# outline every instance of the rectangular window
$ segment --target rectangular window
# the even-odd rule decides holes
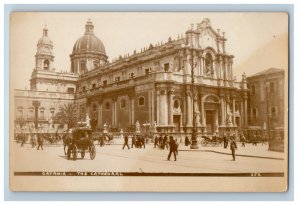
[[[256,92],[256,88],[255,85],[251,85],[251,93],[253,96]]]
[[[103,86],[107,86],[107,80],[104,80],[103,82]]]
[[[51,118],[54,118],[54,110],[51,110],[50,113]]]
[[[145,69],[145,75],[149,75],[149,71],[150,73],[149,69]]]
[[[252,115],[255,120],[257,116],[257,112],[255,107],[253,110],[252,108]]]
[[[271,107],[271,116],[274,117],[276,116],[276,107]]]
[[[84,85],[82,88],[83,93],[84,92],[86,91],[86,87]]]
[[[120,81],[120,77],[118,76],[119,77],[115,77],[115,82],[119,82]]]
[[[274,82],[270,82],[270,93],[274,93],[275,91],[275,83]]]
[[[135,77],[134,74],[135,73],[129,73],[129,77],[130,79]]]
[[[74,92],[74,88],[68,88],[67,91],[69,94],[73,94]]]
[[[169,63],[165,63],[164,66],[164,70],[165,72],[169,71]]]
[[[44,110],[41,110],[40,113],[40,119],[45,119],[44,112]]]
[[[95,89],[96,88],[96,84],[94,84],[96,83],[92,84],[92,89]]]

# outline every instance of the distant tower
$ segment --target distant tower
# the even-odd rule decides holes
[[[48,30],[46,26],[45,26],[43,30],[43,34],[42,38],[39,39],[37,46],[37,51],[35,56],[36,62],[35,70],[47,70],[51,71],[54,70],[53,65],[54,58],[53,53],[53,43],[48,36]]]

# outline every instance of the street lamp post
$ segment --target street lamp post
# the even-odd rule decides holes
[[[32,103],[33,106],[35,110],[35,117],[34,119],[35,129],[39,128],[38,127],[38,109],[40,105],[40,101],[34,100]]]
[[[193,149],[197,149],[199,148],[197,142],[197,137],[196,122],[195,117],[196,119],[195,112],[195,102],[194,104],[195,99],[197,96],[195,89],[195,87],[194,70],[197,65],[197,63],[194,63],[194,54],[195,50],[193,49],[191,49],[191,57],[190,61],[191,71],[191,81],[192,99],[192,117],[193,115],[192,122],[192,142],[190,148]]]

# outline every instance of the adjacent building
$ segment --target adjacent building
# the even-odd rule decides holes
[[[32,73],[30,81],[30,90],[24,90],[18,89],[14,90],[14,103],[15,111],[14,109],[15,128],[18,132],[22,128],[25,132],[29,132],[29,129],[33,129],[35,124],[45,132],[52,130],[56,130],[59,124],[55,120],[55,116],[61,106],[65,104],[74,102],[74,95],[76,87],[75,83],[78,81],[78,75],[71,73],[64,73],[55,71],[54,65],[53,43],[48,36],[48,30],[45,26],[43,30],[43,35],[39,40],[37,44],[37,50],[35,56],[35,66]]]
[[[283,150],[284,123],[284,118],[286,110],[285,101],[285,95],[286,97],[285,88],[285,70],[276,68],[270,68],[255,74],[247,78],[247,80],[249,91],[249,125],[248,129],[256,132],[260,135],[264,135],[268,136],[274,140],[276,139],[282,142],[274,145],[274,149],[279,150]],[[270,145],[272,149],[272,144],[270,144]]]

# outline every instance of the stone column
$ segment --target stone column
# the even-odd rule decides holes
[[[199,113],[200,111],[199,122],[199,126],[203,125],[202,124],[203,119],[202,116],[202,93],[199,93],[198,98],[198,104],[197,102]]]
[[[224,100],[224,96],[222,93],[220,97],[221,97],[221,125],[224,126],[225,124],[225,109]]]
[[[98,128],[102,127],[102,122],[103,124],[102,120],[102,116],[103,102],[102,98],[101,97],[98,101],[98,125],[97,123]]]
[[[115,96],[111,99],[113,100],[113,104],[112,117],[113,127],[116,127],[117,125],[117,96]]]
[[[129,119],[130,125],[135,125],[134,118],[134,94],[129,94],[130,106],[130,110]]]
[[[168,107],[167,98],[167,94],[166,90],[161,90],[160,95],[160,104],[161,102],[160,106],[161,110],[160,111],[160,116],[161,124],[164,125],[168,125]]]
[[[198,102],[199,102],[198,99],[198,93],[196,90],[194,93],[194,102],[195,114],[197,114],[195,117],[195,124],[198,128],[200,125],[200,121],[199,123],[200,119],[200,114],[201,114],[199,109]]]
[[[248,96],[247,98],[247,93],[244,93],[244,114],[245,118],[244,121],[246,128],[248,125],[248,119],[247,104],[247,100]]]
[[[160,113],[160,108],[161,110],[160,105],[160,91],[157,91],[156,98],[156,107],[157,115],[156,113],[157,124],[161,125],[159,124],[161,124]]]
[[[205,114],[205,110],[204,105],[205,107],[204,102],[204,96],[202,96],[201,101],[201,114],[202,122],[202,126],[206,127],[206,121]]]
[[[174,90],[172,89],[168,91],[168,93],[169,101],[168,99],[169,104],[168,109],[169,107],[168,119],[169,125],[172,126],[173,124],[173,106]]]
[[[192,98],[191,94],[192,95],[191,91],[187,91],[187,96],[186,94],[187,98],[187,126],[192,126],[192,117],[193,119],[192,112]]]
[[[218,130],[219,125],[218,116],[219,118],[218,110],[216,110],[215,113],[215,128],[214,132],[219,132],[219,128]]]
[[[232,106],[233,110],[232,112],[234,113],[232,113],[233,119],[233,123],[234,127],[236,124],[235,111],[235,98],[233,97],[232,103],[234,104]]]

